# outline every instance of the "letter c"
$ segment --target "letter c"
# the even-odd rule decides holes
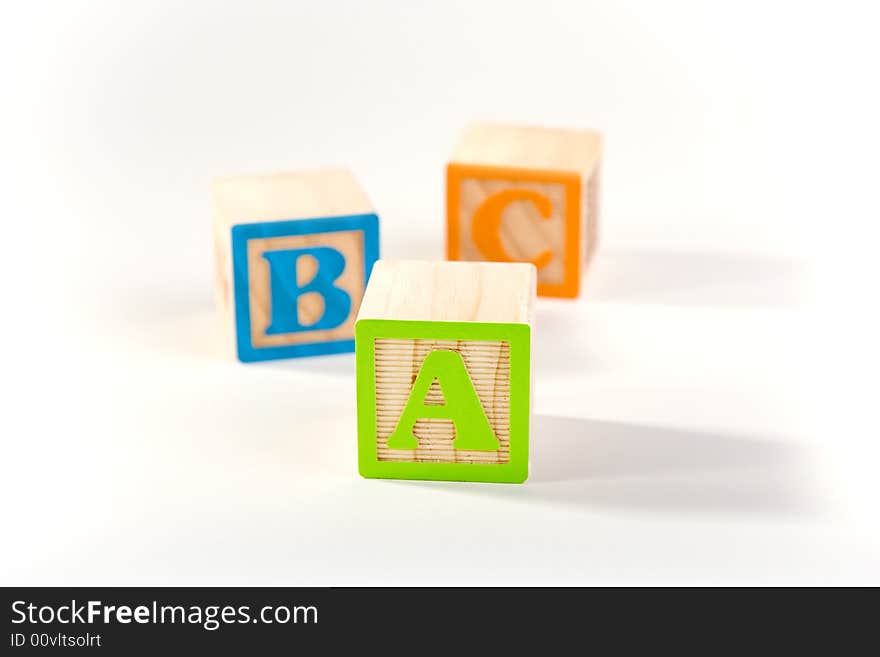
[[[471,230],[473,242],[482,253],[489,259],[495,261],[510,262],[517,261],[505,251],[500,238],[500,231],[503,212],[507,205],[514,201],[523,200],[531,201],[544,219],[550,219],[552,212],[552,202],[548,197],[538,192],[522,189],[505,189],[490,196],[474,211]],[[549,251],[543,251],[529,261],[539,268],[546,266],[553,259],[553,253]]]

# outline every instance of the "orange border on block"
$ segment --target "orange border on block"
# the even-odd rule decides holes
[[[447,260],[460,260],[460,219],[459,215],[460,187],[463,178],[470,178],[563,184],[566,190],[564,263],[563,268],[564,273],[563,282],[559,284],[537,283],[538,296],[576,298],[579,294],[581,275],[581,177],[579,173],[569,171],[466,164],[450,162],[447,166]]]

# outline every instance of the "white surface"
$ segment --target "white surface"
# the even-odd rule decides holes
[[[613,3],[260,3],[19,3],[5,11],[0,37],[4,74],[3,133],[3,380],[0,584],[879,583],[877,377],[878,132],[876,8],[840,2],[824,11],[783,2],[707,3]],[[387,256],[433,258],[442,255],[444,162],[461,127],[479,118],[600,128],[606,135],[603,248],[579,303],[539,300],[533,359],[536,377],[532,480],[522,486],[368,481],[356,475],[353,355],[247,366],[219,359],[212,311],[209,182],[216,175],[331,165],[352,166],[382,217],[382,249]]]

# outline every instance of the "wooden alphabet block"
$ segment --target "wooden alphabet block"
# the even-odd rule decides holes
[[[378,256],[378,220],[367,198],[351,174],[341,169],[232,177],[216,180],[213,186],[214,224],[217,298],[227,326],[233,329],[238,359],[245,362],[354,351],[354,323],[372,267]]]
[[[477,124],[469,128],[462,137],[447,168],[447,256],[449,260],[531,262],[537,267],[537,293],[542,296],[577,297],[583,275],[598,244],[598,190],[601,138],[597,132],[487,124]]]
[[[530,356],[532,314],[536,285],[535,266],[525,263],[483,263],[396,261],[387,260],[376,263],[361,306],[355,329],[358,400],[359,471],[364,477],[522,483],[527,478],[531,383]]]

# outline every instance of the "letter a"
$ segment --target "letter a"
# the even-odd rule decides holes
[[[327,330],[337,327],[345,321],[351,311],[351,298],[346,291],[333,285],[345,270],[345,257],[338,250],[328,247],[283,250],[266,252],[262,255],[269,262],[270,276],[270,303],[271,321],[265,332],[269,335],[283,334],[306,330]],[[324,298],[324,312],[317,322],[308,326],[300,324],[297,301],[300,296],[309,292],[316,292]],[[314,278],[301,288],[297,282],[297,260],[305,255],[315,258],[318,266]]]
[[[389,437],[387,442],[388,448],[409,450],[418,448],[418,440],[413,434],[413,428],[416,421],[423,418],[439,418],[452,420],[455,426],[455,437],[453,447],[458,450],[498,451],[499,443],[492,431],[460,354],[450,350],[434,350],[426,357],[415,381],[409,398],[395,430]],[[445,401],[445,405],[429,405],[424,402],[434,380],[437,380]]]

